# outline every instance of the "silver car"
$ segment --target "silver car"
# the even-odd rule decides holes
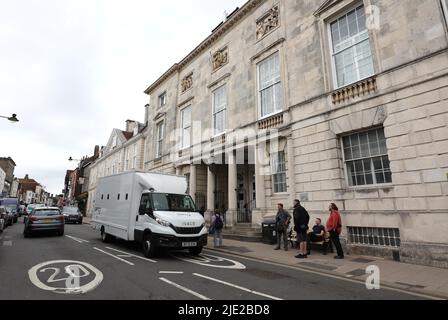
[[[40,208],[35,208],[27,218],[25,224],[24,233],[24,237],[28,237],[32,234],[36,232],[49,231],[54,231],[60,236],[64,236],[64,230],[65,224],[64,217],[59,209],[55,207],[38,207]]]

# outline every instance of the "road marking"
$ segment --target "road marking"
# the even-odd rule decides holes
[[[28,272],[30,280],[35,286],[43,290],[50,291],[54,293],[65,294],[84,294],[96,288],[102,282],[103,278],[102,272],[90,264],[83,262],[67,260],[56,260],[54,261],[50,261],[39,264],[31,268]],[[45,273],[52,270],[54,271],[50,275],[45,284],[41,281],[37,275],[38,273]],[[56,276],[61,272],[61,268],[58,265],[65,264],[64,270],[68,277],[56,280]],[[92,273],[94,274],[93,280],[83,285],[80,284],[82,278],[84,278]],[[46,284],[60,282],[65,280],[65,287],[51,287]],[[81,270],[83,273],[81,276]]]
[[[203,300],[211,300],[211,299],[203,295],[189,289],[173,282],[164,278],[161,277],[160,280],[177,288],[193,295]]]
[[[182,271],[160,271],[159,274],[184,274],[184,272]]]
[[[232,287],[257,295],[274,300],[283,300],[283,299],[273,296],[259,292],[240,286],[227,282],[213,278],[196,273],[193,273],[193,275],[212,281]]]
[[[95,247],[93,249],[103,253],[112,257],[123,262],[128,264],[132,266],[134,266],[134,263],[128,261],[112,254]]]
[[[171,254],[176,258],[183,261],[193,263],[204,266],[216,268],[233,269],[242,270],[246,268],[245,265],[241,264],[240,262],[217,256],[203,254],[196,257],[192,257],[181,253],[179,254]],[[226,265],[222,263],[228,263]]]
[[[3,246],[11,247],[13,243],[12,241],[3,241]]]
[[[344,276],[335,275],[323,272],[300,266],[293,266],[254,258],[246,257],[225,252],[221,252],[219,253],[228,256],[235,257],[250,261],[262,263],[294,270],[297,270],[322,276],[354,283],[361,284],[365,286],[365,281],[362,281],[351,278],[348,278]],[[402,293],[415,296],[422,298],[434,300],[444,300],[447,298],[442,298],[439,296],[432,296],[428,294],[413,292],[397,288],[387,285],[382,285],[382,290],[388,290]],[[210,251],[209,248],[205,250]]]
[[[115,249],[110,247],[106,247],[106,249],[107,249],[121,253],[130,257],[134,257],[142,260],[154,263],[158,262],[157,261],[143,257],[136,255],[123,251]]]
[[[89,243],[89,241],[83,239],[68,235],[65,236],[79,243]]]

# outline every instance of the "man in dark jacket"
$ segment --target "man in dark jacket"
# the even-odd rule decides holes
[[[278,204],[278,212],[276,218],[277,243],[277,248],[274,250],[280,250],[281,248],[281,243],[283,239],[284,246],[284,250],[288,252],[288,241],[287,236],[288,226],[290,222],[291,218],[291,216],[284,208],[283,204]]]
[[[294,200],[294,210],[293,214],[294,222],[294,229],[297,234],[297,241],[299,244],[299,255],[296,256],[296,258],[303,259],[307,258],[307,234],[310,217],[306,209],[302,207],[299,200]]]

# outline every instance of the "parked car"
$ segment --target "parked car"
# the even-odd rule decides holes
[[[0,234],[6,227],[6,222],[7,216],[6,209],[2,206],[0,206]]]
[[[83,216],[79,208],[75,207],[64,207],[62,211],[62,213],[64,217],[66,223],[69,223],[82,224],[83,220]]]
[[[33,210],[26,220],[25,224],[24,233],[24,237],[28,237],[36,232],[47,231],[52,231],[57,232],[58,236],[63,236],[64,232],[64,228],[65,224],[64,217],[58,207],[38,207]]]
[[[10,210],[13,214],[13,221],[15,224],[18,220],[19,216],[19,203],[18,198],[4,198],[0,199],[0,205],[4,206]]]
[[[11,209],[5,206],[2,206],[4,209],[6,213],[5,226],[12,226],[14,222],[14,214]]]

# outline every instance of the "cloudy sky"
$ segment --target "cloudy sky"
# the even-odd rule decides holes
[[[15,112],[20,120],[16,125],[0,118],[0,156],[11,156],[17,164],[15,175],[22,178],[27,173],[45,186],[50,193],[62,193],[65,171],[77,166],[67,161],[70,155],[77,159],[93,153],[94,144],[105,145],[113,128],[124,128],[126,118],[143,121],[144,106],[148,101],[144,89],[174,63],[179,61],[201,41],[223,20],[225,11],[230,12],[244,4],[247,0],[169,0],[163,1],[139,0],[0,0],[0,116],[7,116]]]

